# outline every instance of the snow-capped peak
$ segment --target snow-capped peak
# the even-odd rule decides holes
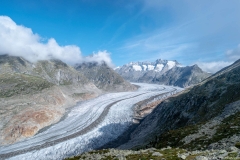
[[[135,71],[140,72],[147,71],[164,72],[165,72],[176,66],[180,66],[180,65],[177,61],[173,60],[174,61],[158,59],[154,62],[131,62],[119,68],[115,68],[118,69],[122,69],[125,71],[123,72]]]
[[[169,69],[174,68],[172,67],[176,66],[176,62],[172,61],[168,61],[167,64]]]

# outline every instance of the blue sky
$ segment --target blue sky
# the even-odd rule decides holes
[[[108,61],[116,66],[125,64],[131,61],[152,61],[159,58],[163,59],[176,60],[185,65],[199,64],[203,69],[210,72],[214,72],[240,58],[240,0],[232,0],[165,0],[120,0],[116,1],[112,0],[45,0],[34,1],[30,0],[1,0],[0,5],[0,15],[9,17],[16,25],[31,29],[31,35],[37,35],[41,38],[33,38],[39,43],[45,44],[52,38],[55,40],[49,42],[47,50],[52,46],[57,46],[60,52],[68,53],[67,47],[62,50],[63,46],[75,46],[68,52],[72,53],[65,57],[68,61],[75,62],[70,59],[76,59],[73,52],[75,52],[83,57],[94,53],[98,54],[98,58],[110,53],[111,59],[105,57]],[[0,50],[0,54],[15,51],[6,49],[3,51]],[[5,45],[12,45],[10,42]],[[24,43],[30,46],[29,42]],[[6,24],[4,30],[6,32]],[[35,43],[30,45],[37,45]]]

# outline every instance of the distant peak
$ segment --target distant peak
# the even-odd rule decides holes
[[[192,65],[192,67],[194,67],[198,68],[200,67],[196,64]]]

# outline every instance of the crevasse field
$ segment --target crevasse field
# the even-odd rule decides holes
[[[125,131],[133,122],[133,105],[142,100],[161,94],[157,99],[163,99],[182,90],[182,88],[152,84],[134,83],[140,87],[136,92],[129,92],[111,93],[103,95],[97,98],[82,102],[71,109],[64,119],[38,134],[23,141],[10,145],[0,147],[0,159],[24,160],[35,159],[61,159],[79,154],[99,147],[115,139]]]

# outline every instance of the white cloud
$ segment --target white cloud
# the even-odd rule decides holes
[[[100,63],[104,62],[102,61],[106,62],[107,65],[111,67],[115,67],[114,66],[110,57],[110,53],[109,53],[105,50],[103,51],[98,51],[98,53],[93,53],[91,56],[85,57],[84,61],[88,62],[92,62],[92,61]]]
[[[80,49],[78,46],[72,45],[61,46],[57,43],[55,39],[53,38],[48,39],[46,43],[42,42],[42,38],[37,34],[33,33],[31,29],[21,25],[17,25],[10,17],[6,16],[0,16],[0,55],[7,54],[14,56],[20,56],[32,62],[39,60],[45,60],[53,58],[59,59],[69,64],[80,63],[84,61],[95,61],[99,62],[102,61],[106,61],[107,64],[112,65],[112,61],[107,51],[100,51],[91,57],[86,58],[82,57]]]
[[[227,66],[232,64],[232,62],[221,61],[218,61],[214,62],[197,62],[197,63],[202,70],[207,72],[214,73]]]
[[[39,60],[43,60],[52,58],[56,58],[68,63],[71,64],[81,61],[82,61],[81,52],[79,47],[73,45],[61,46],[57,43],[55,39],[51,38],[47,40],[47,43],[42,43],[41,41],[41,37],[38,35],[33,33],[31,29],[23,26],[18,25],[10,18],[6,16],[0,16],[0,54],[7,54],[17,56],[21,56],[28,60],[32,62]]]
[[[232,50],[228,50],[226,53],[227,58],[230,60],[235,61],[239,59],[240,59],[240,45],[239,43],[238,47]]]
[[[204,62],[196,62],[200,67],[201,68],[205,71],[207,72],[214,73],[225,67],[230,65],[239,59],[240,59],[240,43],[235,49],[229,50],[225,53],[226,57],[226,61],[220,61]]]

